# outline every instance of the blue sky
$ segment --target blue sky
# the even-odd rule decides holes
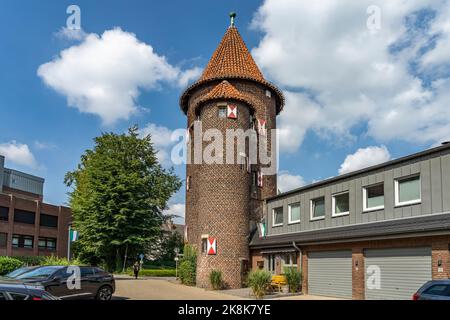
[[[49,203],[64,204],[67,199],[63,178],[66,172],[75,168],[83,151],[92,146],[92,139],[104,131],[124,132],[130,125],[137,124],[146,132],[152,132],[158,141],[157,147],[167,154],[163,165],[171,166],[167,156],[172,145],[166,140],[171,131],[185,126],[185,118],[178,105],[178,98],[188,82],[192,82],[206,64],[229,24],[228,13],[235,10],[238,14],[236,25],[265,76],[285,91],[287,105],[278,122],[281,129],[280,184],[284,190],[379,162],[409,154],[430,147],[450,138],[449,84],[450,68],[450,28],[446,22],[450,8],[448,1],[417,1],[413,4],[401,5],[400,1],[379,1],[381,28],[370,29],[366,24],[371,1],[324,1],[319,5],[306,1],[281,0],[251,1],[223,0],[169,1],[18,1],[2,0],[0,4],[0,102],[2,125],[0,132],[0,153],[6,154],[6,166],[41,176],[46,179],[45,198]],[[61,30],[66,26],[66,9],[71,3],[81,7],[81,25],[83,32],[78,40],[64,36]],[[110,74],[103,55],[94,49],[104,45],[117,60],[112,65],[117,67]],[[171,201],[171,213],[183,214],[184,193],[182,189]],[[99,88],[113,88],[106,97],[86,95],[91,87],[96,87],[96,80]],[[119,101],[128,106],[127,111],[120,105],[112,111],[102,109],[105,101]],[[144,48],[153,62],[148,62],[138,54],[138,48]],[[71,58],[61,56],[61,51],[73,48]],[[176,173],[184,178],[184,166],[175,166]],[[60,73],[66,67],[74,71]]]

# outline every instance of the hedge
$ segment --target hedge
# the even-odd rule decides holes
[[[152,277],[175,277],[176,275],[176,270],[174,269],[143,269],[139,271],[139,276]],[[129,273],[129,275],[133,275],[134,276],[133,270],[132,269]]]
[[[29,266],[36,266],[41,265],[45,258],[45,256],[13,256],[12,258],[16,259],[22,262],[23,262],[24,265]]]
[[[9,257],[1,256],[0,259],[0,275],[5,275],[23,266],[24,264],[23,262],[17,259]]]
[[[77,259],[73,259],[69,262],[66,258],[61,258],[53,256],[16,256],[12,257],[0,256],[0,261],[10,261],[11,258],[16,261],[15,265],[19,265],[19,267],[23,266],[45,266],[52,265],[63,266],[76,265],[80,265],[83,263]],[[19,261],[20,265],[16,262]]]

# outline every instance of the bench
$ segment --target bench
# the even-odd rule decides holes
[[[278,288],[278,291],[281,292],[282,285],[283,286],[287,285],[287,280],[285,276],[283,275],[273,275],[271,281],[271,287],[276,288]]]

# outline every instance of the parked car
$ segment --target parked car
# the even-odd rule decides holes
[[[28,266],[26,267],[22,267],[15,270],[5,275],[4,277],[8,278],[13,279],[20,275],[30,271],[37,268],[37,266]]]
[[[28,283],[36,283],[42,285],[46,291],[57,297],[64,299],[94,298],[98,300],[110,300],[115,290],[115,280],[112,274],[108,273],[97,267],[80,266],[80,286],[75,288],[70,284],[75,284],[74,279],[75,275],[74,271],[65,266],[42,266],[20,275],[15,279]]]
[[[450,300],[450,279],[446,280],[435,280],[429,281],[420,288],[413,296],[413,300]]]
[[[11,300],[60,300],[56,297],[55,297],[46,291],[44,287],[39,285],[33,284],[23,283],[22,281],[12,280],[6,280],[2,279],[0,282],[0,301]]]

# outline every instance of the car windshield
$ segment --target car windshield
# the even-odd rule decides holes
[[[58,270],[62,268],[61,267],[55,266],[48,266],[44,267],[41,267],[30,271],[20,275],[15,278],[18,279],[23,279],[42,278],[46,278],[48,277]]]
[[[17,269],[7,274],[6,277],[11,278],[15,278],[15,277],[28,271],[32,268],[29,267],[24,267]]]

